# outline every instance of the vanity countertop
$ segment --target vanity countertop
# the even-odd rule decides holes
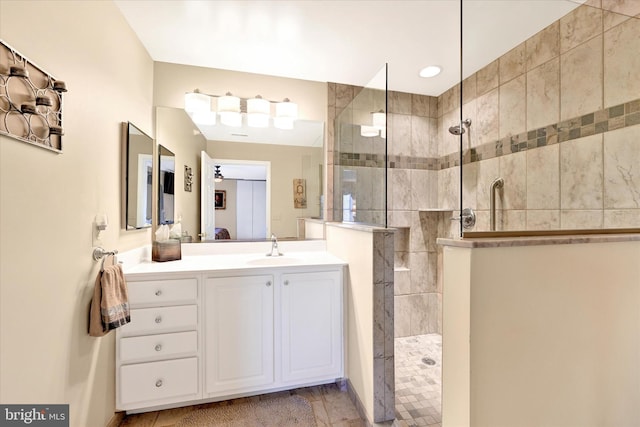
[[[330,253],[322,251],[310,251],[306,252],[286,252],[280,257],[269,257],[262,253],[246,253],[203,255],[191,255],[185,256],[180,260],[164,262],[141,262],[124,268],[124,274],[129,275],[160,273],[219,271],[224,270],[246,270],[270,268],[324,266],[345,266],[346,262]]]

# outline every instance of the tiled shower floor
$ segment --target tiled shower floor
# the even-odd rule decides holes
[[[409,337],[395,338],[395,344],[396,420],[393,425],[399,427],[413,427],[418,426],[441,427],[441,383],[442,337],[436,333]],[[423,362],[423,358],[429,358],[436,363],[430,366]]]

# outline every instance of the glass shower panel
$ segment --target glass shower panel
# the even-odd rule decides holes
[[[465,1],[463,5],[463,71],[459,94],[462,114],[459,118],[445,117],[445,121],[466,131],[457,137],[461,145],[462,172],[459,183],[463,207],[473,208],[477,216],[476,226],[466,231],[492,231],[503,232],[565,230],[640,229],[640,143],[640,74],[634,71],[640,66],[637,53],[640,49],[640,20],[637,9],[623,7],[617,2],[587,2],[519,0],[508,2],[484,0]],[[469,125],[457,123],[468,119]]]
[[[385,65],[365,87],[356,87],[337,84],[336,93],[344,88],[344,92],[352,91],[353,98],[343,110],[337,114],[335,122],[334,183],[333,218],[338,221],[366,223],[387,227],[387,170],[386,166],[387,146],[386,140],[387,128],[387,69]]]

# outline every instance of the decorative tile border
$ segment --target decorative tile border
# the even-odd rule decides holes
[[[344,166],[376,167],[383,168],[385,165],[385,156],[381,154],[351,153],[335,152],[334,159],[334,164]],[[440,159],[435,158],[404,156],[389,156],[389,168],[413,169],[426,170],[438,170]]]
[[[633,101],[604,109],[591,113],[513,136],[506,137],[494,142],[485,144],[470,150],[470,154],[463,160],[465,164],[550,145],[619,129],[640,124],[640,98]],[[446,156],[451,163],[450,157],[455,157],[459,164],[458,153]]]
[[[615,130],[640,124],[640,98],[630,102],[607,108],[591,113],[505,138],[478,146],[466,151],[463,158],[463,165],[528,150]],[[455,152],[438,158],[402,156],[389,156],[388,168],[430,170],[442,170],[460,165],[459,153]],[[380,154],[348,153],[334,152],[334,164],[344,166],[379,167],[385,167],[384,155]]]

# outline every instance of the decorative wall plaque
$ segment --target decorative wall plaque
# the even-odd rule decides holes
[[[186,165],[184,165],[184,191],[187,192],[192,192],[193,176],[192,168]]]
[[[62,124],[62,94],[67,91],[65,82],[55,78],[36,65],[0,39],[0,134],[5,135],[44,148],[61,153],[63,129]]]
[[[294,208],[307,208],[306,191],[306,179],[293,179],[293,184]]]

